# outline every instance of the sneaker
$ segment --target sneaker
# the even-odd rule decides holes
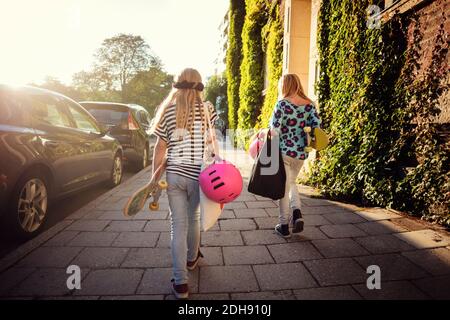
[[[282,237],[286,239],[291,237],[291,235],[289,231],[289,226],[288,224],[284,225],[278,224],[275,228],[275,232]]]
[[[176,298],[177,299],[188,299],[189,295],[189,291],[188,284],[186,284],[176,285],[173,279],[171,280],[172,284],[172,291]]]
[[[292,223],[293,221],[293,226],[292,233],[295,234],[301,233],[304,229],[304,222],[302,219],[302,214],[300,210],[301,209],[295,209],[293,212]]]
[[[188,270],[193,271],[197,266],[199,262],[200,258],[202,258],[204,257],[203,254],[202,254],[199,249],[198,254],[196,260],[192,261],[187,261],[187,268]]]

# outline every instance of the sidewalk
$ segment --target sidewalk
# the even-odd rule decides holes
[[[432,230],[426,225],[387,210],[376,208],[361,208],[351,205],[310,197],[316,193],[310,188],[299,185],[306,228],[302,235],[287,241],[275,235],[272,230],[277,221],[278,211],[277,203],[248,193],[246,189],[235,202],[228,204],[219,222],[213,230],[202,234],[202,250],[205,257],[196,271],[190,274],[191,299],[437,299],[450,298],[450,236]],[[132,219],[125,218],[121,211],[129,195],[148,180],[150,173],[147,169],[77,212],[51,229],[27,243],[0,261],[0,297],[15,299],[174,299],[170,292],[171,266],[168,203],[166,194],[161,201],[161,211],[151,213],[147,210]],[[66,267],[77,264],[82,270],[81,290],[70,291],[66,285],[67,278]],[[369,276],[366,272],[369,265],[377,265],[381,268],[382,290],[367,290],[366,281]],[[238,162],[247,178],[250,161],[245,153],[225,150],[225,157],[232,162]]]

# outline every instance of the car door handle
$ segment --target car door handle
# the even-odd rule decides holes
[[[54,148],[60,147],[59,146],[60,144],[58,142],[52,141],[45,141],[44,145],[47,147]]]

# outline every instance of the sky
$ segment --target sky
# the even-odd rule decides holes
[[[142,36],[150,46],[153,53],[160,57],[167,72],[174,74],[186,67],[198,68],[204,78],[215,73],[215,61],[220,53],[220,32],[219,27],[228,9],[229,0],[0,0],[0,83],[13,84],[42,83],[46,76],[54,77],[69,85],[74,73],[84,70],[89,70],[94,60],[93,55],[104,39],[123,33]]]

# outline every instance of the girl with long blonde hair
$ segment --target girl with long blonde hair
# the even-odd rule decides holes
[[[200,217],[198,209],[199,203],[199,186],[198,179],[203,161],[205,142],[205,134],[207,127],[206,112],[209,113],[211,124],[217,117],[212,104],[203,102],[202,92],[204,87],[200,73],[196,69],[186,68],[177,76],[172,90],[158,109],[152,125],[152,131],[157,137],[153,158],[153,174],[167,158],[167,165],[166,169],[168,186],[167,192],[169,200],[171,223],[171,247],[173,263],[173,278],[172,291],[177,298],[185,299],[189,296],[188,279],[188,270],[194,270],[202,256],[200,249]]]
[[[279,223],[275,228],[276,233],[285,238],[291,237],[289,226],[289,221],[292,221],[292,233],[297,234],[303,231],[304,224],[300,208],[300,199],[296,184],[296,179],[304,162],[308,157],[308,153],[304,151],[307,144],[304,128],[307,127],[315,128],[321,126],[321,121],[316,108],[312,102],[307,96],[304,91],[299,77],[295,74],[287,74],[282,76],[279,82],[279,89],[280,97],[275,107],[270,124],[271,128],[278,132],[280,139],[280,146],[285,167],[286,175],[285,196],[280,201],[280,208]]]

